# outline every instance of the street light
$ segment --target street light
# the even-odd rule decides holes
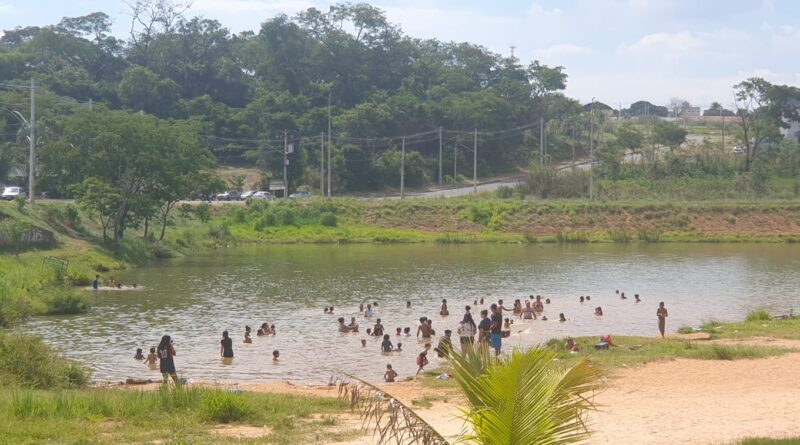
[[[589,195],[591,201],[593,198],[593,173],[594,161],[593,148],[594,144],[593,135],[593,105],[595,101],[595,97],[592,97],[590,105],[590,166]]]

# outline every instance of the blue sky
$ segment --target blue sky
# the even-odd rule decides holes
[[[588,103],[592,96],[615,107],[645,98],[664,105],[673,97],[680,97],[700,106],[718,100],[727,106],[732,103],[732,85],[747,77],[760,76],[777,83],[800,85],[800,0],[574,0],[570,1],[530,0],[373,0],[372,4],[385,10],[390,21],[401,26],[405,33],[415,37],[474,42],[508,55],[511,45],[516,46],[516,55],[524,61],[538,60],[550,65],[564,65],[569,76],[567,94]],[[114,17],[116,34],[124,37],[128,23],[124,4],[116,0],[0,0],[0,29],[57,23],[63,16],[77,16],[100,10]],[[232,31],[256,30],[262,21],[278,13],[292,14],[312,6],[324,9],[333,2],[321,0],[195,0],[189,13],[217,19]]]

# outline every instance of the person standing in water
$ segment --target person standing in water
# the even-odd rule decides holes
[[[660,302],[656,313],[658,320],[658,327],[663,339],[665,336],[665,331],[666,319],[668,315],[668,311],[665,307],[665,302]]]
[[[100,277],[98,273],[92,281],[92,289],[94,290],[98,290],[99,288]]]
[[[168,376],[172,378],[176,386],[178,385],[178,379],[174,362],[174,357],[176,354],[170,335],[164,335],[161,340],[157,348],[159,361],[159,367],[163,377],[164,384],[168,384]]]
[[[222,332],[222,338],[220,342],[220,353],[223,358],[229,358],[229,359],[234,357],[232,340],[229,336],[228,330]]]

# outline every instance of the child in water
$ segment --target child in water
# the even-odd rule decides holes
[[[398,375],[396,371],[394,371],[391,364],[387,364],[386,368],[387,370],[384,375],[384,378],[385,382],[389,383],[393,383],[397,377]]]
[[[142,348],[137,348],[136,351],[134,358],[135,360],[140,361],[145,359]]]
[[[397,343],[397,345],[395,349],[394,348],[394,352],[402,352],[402,343]]]
[[[252,343],[251,334],[251,327],[249,326],[245,326],[244,338],[243,343],[249,344]]]
[[[383,340],[381,345],[381,349],[382,353],[386,354],[392,352],[394,348],[393,345],[390,340],[390,336],[387,334],[383,336]]]
[[[418,355],[416,359],[416,363],[418,367],[417,375],[421,372],[428,363],[427,354],[431,347],[431,343],[426,343],[422,352]]]
[[[366,347],[366,343],[367,343],[366,339],[361,339],[361,344],[362,348],[365,348]]]
[[[155,368],[157,364],[158,358],[155,347],[151,347],[148,355],[146,358],[144,363],[152,368]]]
[[[442,316],[446,316],[450,314],[449,313],[447,305],[447,300],[445,299],[443,299],[440,311],[440,315]]]
[[[277,362],[279,360],[279,356],[280,354],[278,350],[274,350],[272,354],[273,356],[273,362]]]

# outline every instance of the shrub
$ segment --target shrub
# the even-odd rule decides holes
[[[513,188],[512,188],[508,186],[499,186],[496,190],[496,196],[501,199],[508,199],[513,197]]]
[[[336,227],[338,222],[336,214],[329,212],[324,212],[320,217],[320,224],[327,227]]]
[[[208,228],[208,234],[210,238],[217,239],[225,239],[231,236],[227,225],[213,225]]]
[[[201,222],[206,223],[211,220],[211,205],[203,203],[198,205],[194,207],[193,211],[195,215]]]
[[[11,335],[0,335],[0,383],[11,384],[23,387],[34,388],[61,388],[78,387],[86,384],[89,377],[88,371],[58,355],[51,349],[38,337]]]
[[[682,326],[678,328],[677,332],[680,334],[691,334],[695,332],[693,328],[689,326]]]
[[[46,306],[44,314],[51,315],[78,314],[87,312],[90,306],[87,297],[76,293],[70,289],[61,287],[47,290],[45,295],[41,296]]]
[[[23,212],[26,204],[26,199],[22,196],[17,196],[14,200],[16,207],[19,212]]]
[[[208,394],[203,400],[200,411],[203,418],[207,421],[224,424],[241,421],[248,417],[252,412],[250,407],[243,398],[239,395],[226,392],[215,391]]]
[[[746,322],[761,321],[767,321],[771,320],[769,313],[763,309],[752,311],[748,313],[745,319]]]
[[[159,242],[155,242],[150,247],[151,253],[154,258],[161,259],[172,258],[174,255],[172,251],[167,247]]]
[[[70,283],[74,286],[87,286],[91,284],[92,278],[81,272],[77,271],[69,271],[67,274]]]
[[[79,212],[77,207],[71,204],[64,207],[64,216],[66,220],[72,228],[76,228],[80,227],[82,221],[81,220]]]
[[[638,239],[643,242],[650,243],[661,242],[661,234],[658,230],[652,229],[640,229],[637,234]]]

